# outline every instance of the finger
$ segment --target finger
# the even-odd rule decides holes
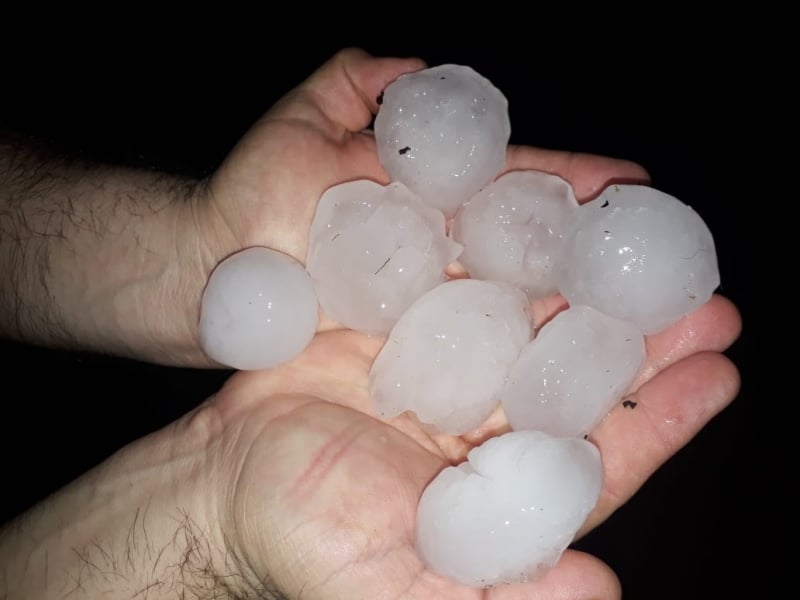
[[[487,600],[529,600],[533,598],[540,600],[617,599],[621,597],[621,592],[619,580],[610,568],[597,558],[582,552],[569,550],[564,553],[556,566],[545,574],[543,578],[533,583],[518,585],[501,586],[488,591]]]
[[[307,79],[273,109],[272,116],[279,118],[295,118],[312,122],[321,127],[335,126],[350,132],[358,132],[368,126],[374,113],[378,110],[378,98],[386,86],[402,74],[424,68],[426,63],[416,58],[375,58],[362,50],[353,48],[340,51]]]
[[[505,170],[536,170],[558,175],[570,183],[579,202],[585,202],[597,196],[604,188],[613,183],[634,183],[647,185],[651,182],[649,175],[643,167],[631,161],[595,155],[543,149],[526,146],[508,146]]]
[[[646,336],[646,355],[644,363],[630,389],[637,389],[646,381],[671,364],[700,351],[713,351],[722,352],[732,345],[741,332],[741,317],[733,302],[722,296],[714,295],[709,302],[685,316],[669,328],[657,334]]]
[[[696,353],[710,351],[720,352],[730,347],[741,331],[741,318],[735,306],[725,297],[714,295],[710,301],[663,332],[645,337],[646,353],[644,362],[635,380],[629,389],[636,390],[668,366]],[[453,463],[463,460],[469,450],[491,438],[511,431],[502,406],[498,406],[481,426],[455,440],[443,436],[438,439],[444,453]],[[556,295],[534,304],[533,312],[537,328],[567,305],[561,296]]]
[[[736,367],[723,355],[711,351],[695,354],[672,365],[660,372],[637,391],[626,398],[627,402],[616,407],[589,438],[600,448],[605,474],[603,491],[597,506],[582,529],[582,533],[597,525],[632,496],[657,468],[693,438],[701,428],[732,401],[739,389],[739,376]]]

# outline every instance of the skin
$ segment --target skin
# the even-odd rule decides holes
[[[0,532],[0,564],[8,597],[62,597],[67,590],[82,590],[84,597],[128,597],[147,588],[149,597],[174,596],[176,588],[190,597],[211,597],[208,588],[227,586],[231,595],[303,598],[406,598],[513,599],[619,598],[621,593],[616,576],[598,559],[572,550],[540,581],[481,590],[459,587],[425,568],[414,550],[415,511],[422,489],[445,466],[463,461],[471,447],[509,429],[500,410],[478,430],[462,437],[433,434],[405,415],[384,423],[375,418],[368,395],[368,370],[382,343],[322,319],[315,340],[298,358],[274,370],[235,373],[217,394],[170,426],[132,444]],[[399,75],[425,66],[416,59],[376,59],[354,49],[337,55],[276,105],[254,125],[208,182],[185,182],[182,200],[166,202],[155,225],[139,223],[150,242],[182,267],[117,297],[146,316],[153,298],[169,293],[178,299],[173,319],[148,317],[141,330],[116,330],[122,345],[96,333],[109,327],[101,321],[74,325],[71,309],[50,310],[62,330],[89,346],[168,364],[209,365],[197,342],[198,301],[208,275],[220,259],[246,246],[265,245],[304,260],[308,230],[319,195],[332,184],[364,177],[386,183],[368,126],[381,90]],[[737,370],[721,353],[737,338],[741,325],[737,309],[724,297],[717,297],[664,332],[647,339],[647,360],[628,397],[638,403],[634,411],[618,405],[590,437],[602,453],[605,475],[602,497],[581,532],[594,528],[633,495],[646,479],[735,397],[739,383]],[[636,164],[601,157],[514,146],[508,153],[507,169],[540,169],[570,180],[580,201],[588,200],[612,181],[647,182],[647,173]],[[538,324],[564,305],[556,296],[533,306]],[[199,553],[207,566],[177,577],[175,564],[190,568]],[[6,334],[29,340],[31,327],[5,325]],[[59,343],[41,324],[35,339]],[[157,232],[181,241],[169,250]],[[131,273],[151,272],[146,258]],[[60,301],[69,304],[75,297],[59,288]],[[98,309],[116,323],[119,315]],[[37,294],[33,285],[16,293]]]

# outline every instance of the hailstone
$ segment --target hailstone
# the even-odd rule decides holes
[[[504,166],[510,131],[507,99],[492,83],[469,67],[457,65],[442,65],[403,75],[386,87],[374,127],[379,159],[393,181],[400,181],[425,200],[427,204],[443,211],[450,218],[461,204],[500,174]]]
[[[500,400],[512,429],[536,429],[555,436],[581,436],[592,430],[608,412],[632,383],[643,361],[645,354],[644,337],[637,327],[631,323],[610,317],[588,306],[572,306],[558,314],[541,329],[535,339],[527,344],[511,369]]]
[[[599,197],[579,207],[577,218],[567,236],[557,277],[559,290],[571,305],[589,305],[611,316],[632,321],[646,334],[657,333],[708,301],[720,282],[716,253],[712,234],[700,216],[691,208],[674,197],[650,187],[635,185],[612,185],[605,189]]]
[[[302,265],[290,256],[268,248],[252,247],[239,252],[223,260],[212,272],[201,299],[201,312],[199,326],[201,345],[207,355],[221,364],[241,370],[254,370],[274,367],[293,358],[304,350],[314,336],[318,319],[318,306],[312,282]]]
[[[431,290],[414,303],[395,325],[372,366],[370,373],[371,396],[379,414],[385,419],[412,410],[422,422],[430,424],[447,433],[462,434],[477,428],[490,414],[495,407],[510,366],[530,337],[531,329],[528,300],[521,291],[507,284],[465,279],[446,282]]]
[[[504,281],[522,288],[531,299],[540,298],[557,292],[556,269],[564,234],[579,205],[570,184],[558,176],[538,171],[515,171],[503,175],[469,200],[456,214],[451,230],[451,236],[465,247],[459,260],[473,278]]]
[[[456,467],[446,467],[425,489],[418,505],[417,522],[417,546],[424,563],[432,570],[462,584],[477,587],[534,580],[555,564],[597,502],[602,488],[603,472],[600,454],[596,447],[583,439],[551,437],[538,431],[519,431],[492,438],[468,453],[468,461]]]
[[[422,204],[418,197],[398,182],[385,186],[367,180],[358,180],[330,187],[321,197],[310,231],[307,269],[313,280],[320,304],[327,315],[349,328],[369,334],[385,334],[413,302],[428,290],[445,281],[445,268],[461,253],[461,246],[446,237],[444,217],[441,213]]]

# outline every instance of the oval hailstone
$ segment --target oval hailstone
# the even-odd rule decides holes
[[[423,561],[432,570],[462,584],[477,587],[532,580],[539,577],[557,562],[597,502],[602,488],[603,472],[600,455],[596,447],[585,440],[574,438],[555,438],[538,431],[519,431],[492,438],[468,453],[468,461],[456,467],[447,467],[426,487],[419,502],[417,518],[417,546]]]
[[[322,195],[310,230],[307,269],[312,278],[320,304],[327,315],[349,328],[369,334],[385,334],[416,299],[446,279],[445,268],[461,253],[461,246],[446,237],[444,217],[440,212],[425,206],[413,193],[399,183],[382,186],[369,180],[358,180],[331,187]]]
[[[315,333],[318,319],[318,306],[311,279],[301,264],[288,255],[264,247],[253,247],[237,253],[220,262],[210,276],[202,296],[199,329],[202,348],[209,357],[224,365],[242,370],[252,370],[274,367],[300,354],[310,342]]]
[[[507,419],[514,430],[539,430],[555,436],[581,436],[592,430],[618,401],[633,381],[644,359],[645,349],[643,334],[632,323],[609,317],[588,306],[573,306],[563,311],[542,327],[535,339],[527,344],[511,369],[501,399]]]
[[[609,315],[635,323],[646,334],[657,333],[709,300],[720,281],[713,237],[703,220],[693,209],[670,195],[646,186],[632,185],[611,185],[596,199],[579,207],[577,217],[564,246],[558,276],[558,289],[571,305],[589,305]]]
[[[442,65],[403,75],[386,87],[374,127],[379,159],[392,179],[403,183],[421,197],[429,205],[441,210],[450,218],[459,206],[496,177],[503,170],[510,129],[507,101],[503,94],[486,79],[469,67],[457,65]]]
[[[451,230],[451,237],[463,245],[464,250],[459,260],[469,272],[472,278],[505,281],[523,289],[531,299],[541,298],[557,292],[556,269],[564,234],[576,214],[578,204],[570,183],[557,176],[539,171],[518,171],[505,174],[470,199],[456,214]]]
[[[448,433],[463,434],[476,428],[487,418],[495,407],[509,368],[531,335],[531,328],[528,301],[522,292],[505,283],[462,279],[443,283],[423,296],[400,318],[373,364],[370,373],[371,396],[380,415],[386,419],[408,410],[413,411],[422,422],[431,424]]]

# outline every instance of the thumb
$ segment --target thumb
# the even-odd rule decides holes
[[[359,49],[351,48],[340,51],[336,54],[275,106],[269,116],[278,119],[298,119],[312,123],[318,127],[339,129],[339,133],[360,131],[368,126],[372,117],[378,111],[378,97],[387,85],[403,74],[421,69],[426,66],[422,60],[415,58],[376,58]]]

